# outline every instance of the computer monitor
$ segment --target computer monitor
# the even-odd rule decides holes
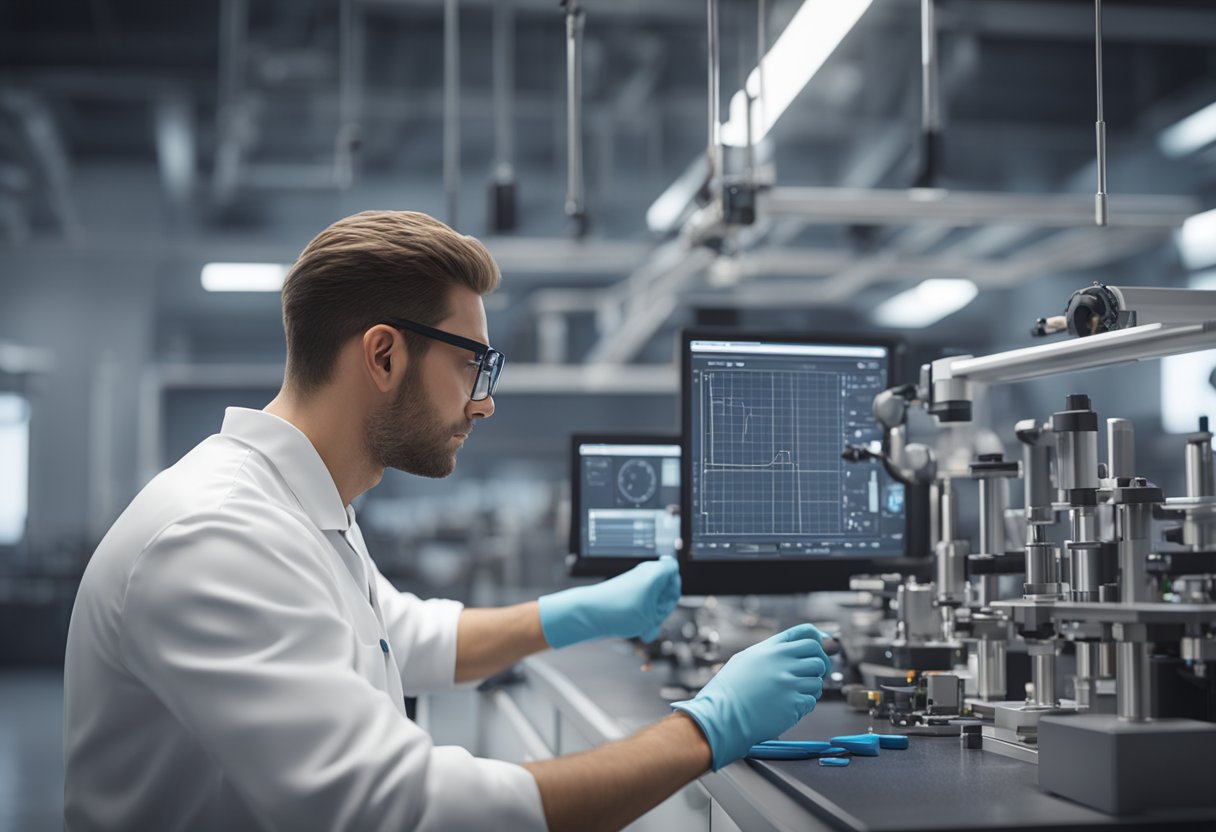
[[[852,574],[898,570],[910,565],[908,520],[905,489],[876,462],[848,463],[840,457],[845,445],[881,440],[882,431],[871,411],[874,396],[890,386],[902,349],[896,342],[879,339],[860,340],[818,336],[694,330],[682,333],[682,400],[685,490],[682,505],[682,573],[686,593],[773,593],[846,588]]]
[[[680,534],[679,509],[681,498],[680,438],[676,436],[605,434],[575,434],[571,440],[571,552],[575,555],[569,570],[575,576],[608,576],[620,573],[642,561],[675,554],[677,538]]]

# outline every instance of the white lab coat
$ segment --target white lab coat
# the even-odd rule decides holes
[[[476,758],[457,747],[439,747],[404,714],[403,695],[453,686],[458,602],[422,600],[394,589],[372,564],[350,508],[344,507],[326,467],[307,438],[292,425],[266,412],[229,408],[221,433],[207,439],[144,488],[103,539],[84,574],[69,630],[65,674],[65,819],[68,830],[448,830],[545,829],[536,781],[522,766]]]

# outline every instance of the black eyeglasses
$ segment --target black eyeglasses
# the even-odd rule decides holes
[[[384,324],[402,329],[470,351],[474,354],[478,364],[478,372],[470,396],[472,401],[481,401],[494,394],[505,360],[503,354],[485,344],[422,324],[404,319],[388,319]]]

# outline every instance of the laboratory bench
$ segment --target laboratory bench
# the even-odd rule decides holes
[[[629,826],[629,830],[781,832],[788,830],[1022,830],[1027,828],[1061,830],[1188,828],[1216,829],[1216,810],[1174,810],[1118,819],[1039,790],[1035,765],[976,749],[963,749],[958,737],[912,736],[908,750],[883,750],[878,757],[854,757],[849,767],[824,768],[815,761],[740,761],[703,776]],[[440,744],[460,744],[477,755],[518,762],[581,751],[624,736],[671,713],[663,693],[669,679],[665,667],[648,668],[629,643],[605,640],[529,658],[493,684],[420,699],[417,719]],[[787,739],[824,739],[843,734],[865,733],[871,725],[868,715],[849,710],[841,700],[825,699],[796,727],[782,736]]]

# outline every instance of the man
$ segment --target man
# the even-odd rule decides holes
[[[71,620],[65,671],[66,826],[72,830],[279,829],[283,830],[606,829],[624,825],[703,772],[719,767],[799,721],[816,703],[826,662],[814,627],[795,628],[737,655],[695,699],[676,704],[677,713],[627,739],[585,753],[521,766],[473,757],[461,748],[439,747],[405,715],[403,696],[483,678],[537,651],[604,636],[653,638],[679,596],[679,575],[672,560],[646,564],[616,579],[500,609],[466,609],[448,600],[423,601],[394,589],[376,570],[360,534],[350,501],[378,483],[386,466],[429,477],[447,476],[477,421],[494,414],[493,394],[503,358],[490,347],[482,295],[496,287],[499,272],[484,246],[417,212],[368,212],[337,222],[308,244],[286,279],[282,294],[288,355],[283,390],[263,411],[229,408],[222,429],[148,484],[104,538],[86,570]]]

